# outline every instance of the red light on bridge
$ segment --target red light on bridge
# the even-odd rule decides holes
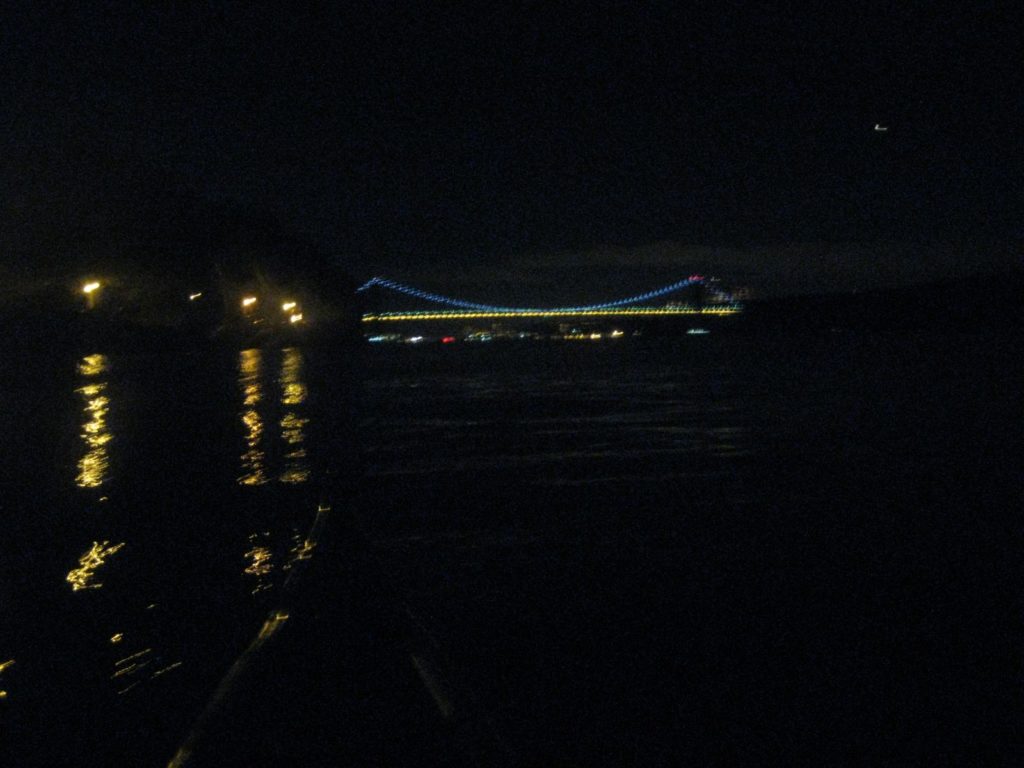
[[[441,340],[443,344],[448,344],[452,343],[456,341],[456,338],[453,336],[446,336],[441,339]]]
[[[691,275],[688,279],[695,282],[698,281],[703,281],[704,279],[705,278],[701,275],[694,274],[696,275]]]

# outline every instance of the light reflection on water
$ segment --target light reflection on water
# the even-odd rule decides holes
[[[258,407],[263,399],[261,382],[262,352],[256,348],[240,351],[239,362],[239,381],[243,396],[243,410],[241,414],[241,420],[245,429],[246,448],[241,457],[242,474],[238,479],[239,484],[250,486],[262,485],[267,482],[265,467],[265,453],[262,447],[263,428],[263,419],[259,412]]]
[[[88,377],[96,376],[107,371],[109,364],[108,358],[102,354],[93,354],[84,357],[78,367],[78,370],[81,375]]]
[[[180,661],[169,662],[166,658],[152,647],[147,647],[114,661],[114,670],[109,678],[114,682],[117,695],[124,695],[144,683],[152,681],[182,666],[184,662]]]
[[[93,379],[109,371],[109,359],[103,354],[93,354],[83,358],[78,367],[78,373],[88,382],[75,390],[84,400],[83,410],[86,420],[82,425],[81,438],[85,447],[85,452],[78,461],[78,472],[75,484],[82,488],[95,488],[100,486],[109,478],[109,458],[107,444],[113,439],[106,421],[110,403],[107,391],[107,381]]]
[[[269,543],[269,532],[254,533],[249,536],[249,541],[252,546],[244,553],[247,563],[243,573],[254,581],[255,585],[250,592],[254,595],[271,588],[273,584],[271,574],[274,567],[273,550],[265,544]]]
[[[0,674],[1,676],[4,672],[15,664],[15,659],[10,659],[0,663]],[[0,701],[7,699],[8,695],[7,691],[0,687]]]
[[[65,580],[70,583],[73,591],[78,591],[86,589],[97,589],[103,586],[101,582],[95,580],[96,572],[106,561],[110,556],[116,553],[125,546],[124,542],[112,545],[107,541],[93,543],[91,548],[79,558],[79,566],[68,573]]]
[[[286,568],[290,568],[297,562],[311,559],[318,542],[313,539],[300,537],[297,532],[293,538],[295,545],[289,552],[291,557]]]
[[[306,430],[309,420],[305,415],[304,409],[308,394],[303,375],[303,356],[298,348],[285,348],[281,354],[280,369],[277,381],[280,388],[279,403],[270,403],[264,394],[264,352],[258,349],[242,350],[239,355],[239,385],[242,396],[241,421],[244,429],[245,449],[241,456],[241,474],[238,479],[239,484],[249,486],[263,485],[271,481],[271,471],[268,466],[268,447],[265,435],[267,423],[273,423],[272,412],[279,410],[280,416],[277,421],[280,430],[282,466],[277,478],[280,483],[295,485],[307,482],[310,478],[306,445]]]
[[[287,543],[281,539],[274,537],[270,531],[253,532],[248,538],[249,548],[244,554],[246,565],[243,571],[244,576],[253,584],[250,594],[255,595],[275,587],[275,579],[285,579],[298,563],[312,559],[317,543],[315,537],[301,533],[298,528],[292,528]]]
[[[308,482],[310,477],[306,439],[308,391],[303,372],[304,360],[301,349],[291,347],[280,350],[280,366],[275,379],[270,379],[267,369],[273,366],[272,354],[259,349],[244,350],[239,353],[238,380],[242,401],[239,417],[244,429],[245,449],[240,457],[241,474],[237,481],[242,486],[262,486],[274,480],[284,485],[298,485]],[[278,578],[284,578],[295,562],[309,558],[315,545],[293,529],[290,548],[269,531],[257,531],[249,534],[242,576],[250,583],[253,597],[273,588]],[[279,398],[267,397],[266,380],[276,385]],[[267,433],[276,424],[279,429],[278,440],[272,439]]]
[[[157,764],[135,759],[159,748],[143,732],[159,718],[166,718],[165,742],[204,706],[213,681],[259,628],[268,637],[286,620],[287,612],[276,610],[264,624],[267,607],[314,553],[316,541],[308,528],[314,507],[305,492],[312,474],[310,362],[301,349],[216,350],[180,356],[177,351],[78,353],[45,361],[45,378],[28,369],[23,380],[27,391],[38,377],[54,384],[23,409],[2,412],[5,435],[37,439],[40,497],[27,481],[11,484],[18,495],[10,508],[34,511],[15,520],[0,560],[20,572],[35,568],[39,578],[0,584],[0,606],[21,622],[0,632],[0,718],[39,723],[38,730],[23,728],[13,742],[0,724],[0,765],[37,764],[6,757],[51,750],[38,764],[69,765],[93,741],[111,753],[84,759],[84,764]],[[74,701],[75,723],[61,723],[63,703]],[[54,405],[52,419],[36,425],[39,409]],[[123,759],[120,733],[140,734],[125,740]]]
[[[300,484],[309,480],[310,473],[306,459],[305,436],[304,428],[310,420],[301,414],[300,407],[305,404],[307,397],[307,389],[302,377],[303,356],[298,348],[287,348],[282,351],[281,371],[279,379],[281,390],[281,405],[287,409],[280,420],[281,436],[285,444],[284,465],[279,481],[289,484]]]

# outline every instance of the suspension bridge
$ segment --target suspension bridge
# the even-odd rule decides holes
[[[382,277],[374,277],[358,288],[356,293],[362,293],[376,287],[390,292],[407,296],[432,305],[432,309],[422,309],[364,313],[362,319],[364,323],[472,319],[501,319],[524,318],[541,319],[697,315],[721,316],[738,314],[743,307],[727,295],[714,303],[689,304],[672,302],[659,305],[652,304],[655,300],[669,297],[686,289],[706,284],[706,279],[700,275],[691,275],[685,279],[639,294],[601,303],[574,306],[552,307],[523,307],[495,305],[470,301],[429,292]]]

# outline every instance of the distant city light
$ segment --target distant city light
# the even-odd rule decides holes
[[[257,302],[257,298],[251,296],[243,298],[241,303],[242,307],[249,307],[253,305]]]
[[[886,132],[889,130],[887,126],[880,124],[876,123],[873,129],[877,132]]]
[[[295,313],[290,316],[289,321],[290,323],[295,324],[303,321],[303,313]]]
[[[203,295],[200,291],[195,293],[191,293],[188,297],[190,301],[194,301],[201,297]]]
[[[99,289],[101,287],[101,283],[97,281],[91,281],[84,284],[82,287],[82,292],[88,295]]]
[[[282,310],[286,312],[293,310],[298,304],[294,301],[287,301],[282,304]]]

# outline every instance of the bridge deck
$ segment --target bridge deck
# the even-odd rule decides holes
[[[599,317],[675,316],[690,315],[724,316],[738,314],[743,310],[737,305],[714,305],[703,307],[625,307],[587,310],[526,310],[492,311],[471,310],[417,311],[405,311],[370,313],[364,314],[362,318],[363,323],[465,319],[560,318]]]

